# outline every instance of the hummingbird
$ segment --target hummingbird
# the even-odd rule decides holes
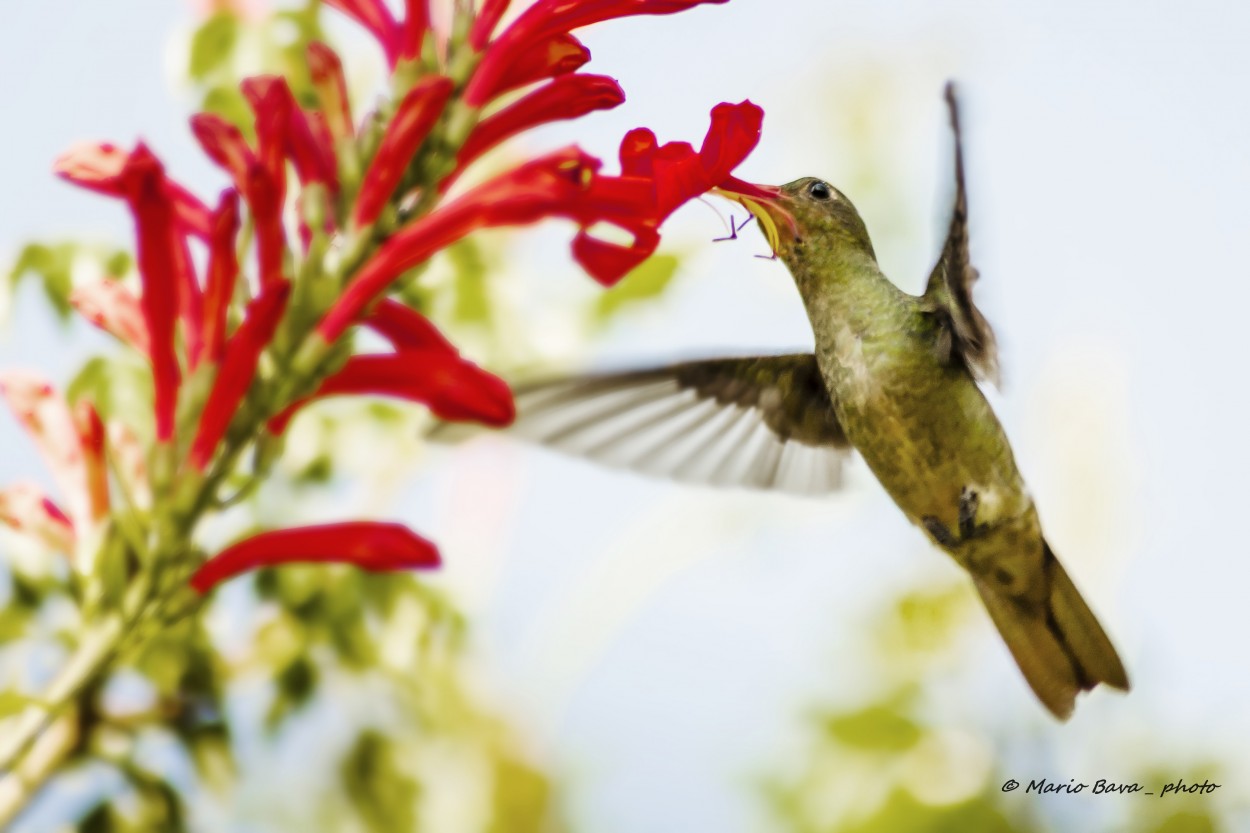
[[[968,215],[959,109],[952,84],[944,94],[954,135],[955,201],[944,245],[922,295],[904,293],[881,272],[864,220],[845,194],[821,179],[806,177],[777,188],[770,199],[737,198],[759,221],[776,256],[788,267],[812,325],[814,352],[687,361],[653,368],[562,379],[517,388],[518,433],[542,443],[593,458],[676,479],[808,493],[830,492],[840,486],[843,461],[856,451],[908,520],[967,572],[992,621],[1038,700],[1060,721],[1070,716],[1078,694],[1102,683],[1127,692],[1129,680],[1115,648],[1044,537],[1037,510],[1018,469],[1006,433],[978,384],[998,378],[994,332],[971,298],[977,274],[969,257]]]

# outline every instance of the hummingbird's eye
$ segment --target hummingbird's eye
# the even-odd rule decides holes
[[[832,197],[832,189],[827,183],[818,180],[811,183],[808,188],[808,192],[811,197],[819,201],[829,201]]]

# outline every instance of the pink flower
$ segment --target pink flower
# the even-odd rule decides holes
[[[88,529],[108,512],[108,498],[103,429],[90,403],[82,402],[75,413],[47,380],[33,374],[16,371],[0,372],[0,393],[8,402],[16,418],[34,441],[68,507],[69,522],[77,529]]]
[[[228,341],[211,391],[205,404],[188,456],[188,463],[197,471],[202,472],[212,460],[219,444],[253,380],[260,355],[272,339],[283,314],[290,291],[290,284],[283,279],[270,285],[249,305],[243,321]]]
[[[422,79],[405,96],[388,126],[378,150],[364,177],[356,207],[354,221],[358,227],[370,224],[375,220],[399,184],[412,159],[439,117],[454,87],[450,78],[434,75]]]
[[[21,482],[0,490],[0,522],[17,532],[29,535],[51,551],[68,554],[74,552],[76,537],[74,528],[66,516],[36,485]]]
[[[140,301],[120,280],[104,279],[91,284],[75,288],[70,295],[70,302],[78,312],[94,325],[107,332],[145,355],[150,354],[150,338]]]
[[[205,593],[225,580],[252,569],[292,563],[347,563],[372,572],[438,567],[441,562],[437,549],[433,544],[400,524],[373,522],[344,522],[264,532],[232,545],[204,563],[192,576],[190,584],[198,592]]]

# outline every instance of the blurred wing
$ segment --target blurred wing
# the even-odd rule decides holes
[[[946,95],[955,142],[955,163],[956,195],[948,234],[940,257],[930,276],[924,297],[931,313],[939,318],[941,333],[938,348],[944,360],[963,363],[975,377],[997,381],[998,368],[995,336],[989,324],[973,302],[971,289],[979,274],[970,262],[969,250],[967,206],[958,104],[953,85],[947,84]]]
[[[816,494],[840,487],[842,462],[851,448],[838,422],[813,354],[790,355],[685,362],[655,369],[563,379],[517,388],[518,418],[510,432],[569,453],[658,476],[692,482]]]

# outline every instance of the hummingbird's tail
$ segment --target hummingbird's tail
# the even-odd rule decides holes
[[[1030,686],[1041,701],[1057,718],[1066,719],[1072,712],[1077,694],[1101,683],[1127,691],[1130,684],[1120,658],[1105,632],[1058,560],[1046,544],[1043,568],[1049,588],[1048,594],[1041,604],[1032,604],[1006,594],[988,582],[974,577],[975,584],[985,606]]]

